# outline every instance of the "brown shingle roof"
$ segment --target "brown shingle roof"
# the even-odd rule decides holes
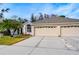
[[[60,23],[73,22],[79,22],[79,20],[77,19],[72,19],[64,17],[52,16],[52,17],[47,19],[39,20],[35,22],[33,22],[34,24],[43,23]]]

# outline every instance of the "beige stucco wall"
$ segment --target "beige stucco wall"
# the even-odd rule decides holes
[[[23,34],[26,34],[27,32],[27,27],[24,23],[22,30]]]
[[[31,26],[31,35],[35,36],[33,35],[35,35],[35,30],[34,26]]]
[[[31,32],[27,32],[27,25],[23,25],[23,31],[22,29],[23,34],[29,34],[34,35],[34,26],[31,26]]]
[[[64,27],[62,29],[61,25],[47,25],[48,26],[58,26],[55,28],[36,28],[39,26],[36,27],[32,25],[31,28],[32,28],[32,32],[28,33],[27,30],[27,26],[25,24],[23,27],[23,33],[26,34],[30,34],[34,36],[61,36],[59,35],[64,36],[79,36],[79,27],[68,27],[64,28]],[[41,26],[43,26],[42,24]],[[71,25],[71,24],[70,23],[70,25]],[[63,26],[65,25],[62,25]],[[75,24],[75,26],[76,26],[76,25]]]

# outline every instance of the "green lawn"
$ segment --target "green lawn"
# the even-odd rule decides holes
[[[25,36],[21,35],[20,36],[12,37],[8,36],[4,36],[0,37],[0,45],[11,45],[21,41],[30,37],[32,36],[30,35],[23,35]]]

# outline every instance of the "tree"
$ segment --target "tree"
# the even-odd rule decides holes
[[[52,14],[51,13],[51,17],[56,16],[58,15]]]
[[[60,15],[60,17],[66,17],[64,15]]]
[[[24,19],[24,22],[28,22],[28,20],[26,19]]]
[[[23,23],[23,19],[20,17],[19,16],[17,20],[19,20],[19,22]]]
[[[20,17],[16,20],[20,20],[18,21],[22,24],[28,21],[27,19],[24,19]],[[20,30],[21,35],[22,33],[22,27],[19,29],[18,27],[18,35]]]
[[[24,23],[28,21],[29,20],[19,17],[18,17],[17,21],[18,20],[22,23]]]
[[[39,19],[39,20],[43,20],[43,14],[42,13],[38,13],[40,14]]]
[[[7,8],[5,9],[1,9],[0,16],[0,18],[3,18],[4,13],[9,11],[11,9]]]
[[[46,19],[50,17],[49,16],[48,14],[44,14],[44,18]]]
[[[31,16],[31,22],[35,22],[36,20],[36,18],[33,13]]]
[[[0,19],[3,18],[3,13],[0,13]]]
[[[18,17],[17,15],[13,15],[12,18],[13,19],[15,20],[19,18]]]
[[[44,18],[46,19],[47,18],[47,14],[44,14]]]
[[[16,30],[17,30],[22,27],[22,23],[20,23],[20,22],[16,20],[7,19],[3,21],[3,23],[2,27],[5,29],[6,29],[8,35],[9,35],[13,36]],[[12,28],[13,29],[14,30],[12,35],[11,33]]]
[[[1,9],[0,12],[0,32],[3,30],[2,26],[3,28],[3,22],[2,24],[3,20],[4,16],[3,16],[5,12],[7,12],[11,9],[7,8],[5,9]]]
[[[11,9],[9,8],[7,8],[6,7],[5,12],[7,12]]]
[[[14,18],[12,19],[17,21],[21,24],[22,24],[28,21],[27,19],[22,18],[15,15],[16,16],[11,17]],[[17,27],[17,32],[18,34],[22,34],[22,27],[18,28]],[[15,29],[15,31],[16,31],[16,30]]]

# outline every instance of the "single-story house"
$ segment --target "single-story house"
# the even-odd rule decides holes
[[[52,16],[51,18],[47,18],[42,20],[37,20],[36,22],[30,23],[25,23],[23,27],[23,33],[26,34],[30,34],[34,36],[79,36],[79,20],[77,19],[73,19],[64,17]]]

